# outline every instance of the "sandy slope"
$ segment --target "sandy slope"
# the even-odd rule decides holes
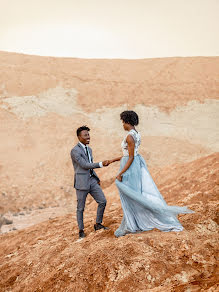
[[[0,52],[0,60],[1,68],[0,79],[2,83],[2,92],[10,96],[25,96],[34,95],[59,85],[65,88],[75,88],[78,92],[78,101],[80,106],[87,111],[93,111],[104,106],[113,107],[129,104],[131,107],[137,104],[154,105],[164,110],[170,111],[178,105],[184,105],[191,100],[195,100],[203,102],[206,99],[213,99],[218,98],[219,74],[218,70],[219,62],[219,57],[166,58],[135,60],[97,60],[65,58],[59,58],[32,56],[4,52]]]
[[[162,233],[156,230],[135,235],[130,235],[117,239],[112,235],[121,220],[121,212],[118,200],[114,195],[108,194],[108,205],[105,216],[105,224],[109,225],[112,230],[93,232],[93,226],[96,206],[93,202],[87,206],[85,222],[87,237],[81,241],[77,241],[77,229],[74,216],[68,215],[39,224],[21,231],[17,231],[1,236],[0,251],[0,287],[1,291],[41,291],[217,291],[217,280],[216,275],[218,271],[215,257],[218,239],[217,230],[217,205],[216,207],[218,176],[218,153],[177,167],[161,169],[162,178],[158,184],[163,192],[168,188],[167,201],[173,204],[186,205],[195,210],[195,214],[180,215],[180,219],[185,229],[182,233]],[[186,181],[184,185],[179,185],[180,181]]]

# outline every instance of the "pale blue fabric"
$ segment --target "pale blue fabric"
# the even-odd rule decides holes
[[[180,213],[192,213],[194,212],[186,207],[172,206],[168,206],[160,193],[149,172],[143,157],[139,154],[134,157],[134,161],[128,169],[123,175],[122,182],[115,180],[120,194],[121,203],[123,211],[123,218],[120,226],[115,232],[116,237],[122,236],[128,233],[132,233],[142,231],[147,231],[156,228],[162,231],[182,231],[183,227],[177,219],[177,215]],[[120,167],[121,171],[128,160],[128,156],[124,156],[121,160]]]

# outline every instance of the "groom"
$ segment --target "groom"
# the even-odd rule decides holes
[[[90,129],[86,126],[82,126],[76,131],[79,142],[71,151],[71,157],[75,173],[74,178],[74,186],[76,190],[77,200],[77,219],[79,230],[79,238],[85,238],[83,219],[83,215],[86,199],[89,192],[98,204],[97,214],[96,219],[96,223],[94,226],[95,231],[101,229],[109,229],[102,224],[101,225],[106,204],[106,199],[102,190],[100,186],[100,181],[94,169],[109,165],[109,161],[105,161],[97,163],[93,163],[92,151],[90,147],[86,146],[90,143],[90,137],[89,133]]]

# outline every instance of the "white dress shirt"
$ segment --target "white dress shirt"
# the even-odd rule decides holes
[[[79,142],[81,146],[82,146],[84,150],[86,155],[87,155],[86,151],[85,146],[83,143]],[[89,151],[88,152],[89,162],[92,163]],[[103,163],[101,162],[99,162],[100,169],[101,168],[103,167]]]

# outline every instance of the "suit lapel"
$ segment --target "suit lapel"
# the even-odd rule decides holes
[[[83,148],[79,142],[78,144],[77,144],[79,148],[85,159],[89,162],[89,160],[86,154],[84,149]]]

